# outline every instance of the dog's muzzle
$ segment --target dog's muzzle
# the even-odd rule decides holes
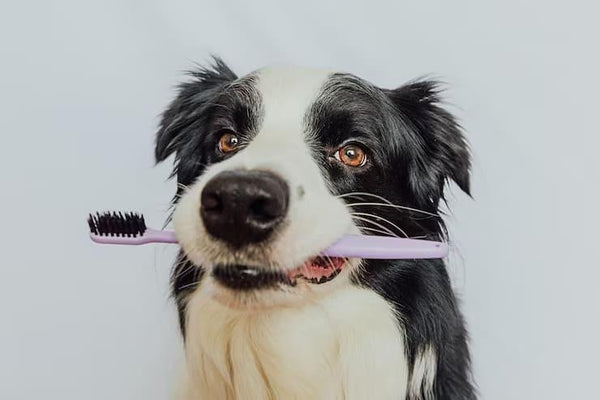
[[[201,202],[200,213],[206,232],[213,238],[227,245],[234,254],[242,254],[249,245],[267,242],[288,215],[289,188],[286,182],[275,174],[266,171],[250,170],[231,170],[219,173],[207,182],[201,193]],[[293,287],[300,281],[312,284],[323,284],[335,278],[346,265],[347,259],[315,255],[294,268],[286,269],[273,265],[245,265],[243,257],[232,263],[215,263],[212,268],[212,277],[223,287],[237,291],[244,291]]]

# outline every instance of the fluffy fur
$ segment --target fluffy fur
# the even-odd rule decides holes
[[[449,179],[469,193],[469,154],[463,134],[452,116],[440,106],[437,86],[435,82],[417,81],[393,90],[381,89],[351,74],[294,68],[266,68],[239,78],[219,59],[212,67],[192,72],[190,80],[181,85],[177,96],[164,113],[156,141],[156,161],[162,161],[174,153],[178,185],[173,220],[182,249],[173,272],[173,293],[177,303],[187,356],[186,376],[181,388],[180,399],[424,399],[475,399],[469,376],[469,359],[464,325],[442,260],[349,260],[341,274],[324,284],[300,282],[294,287],[281,287],[242,292],[222,287],[211,275],[216,264],[231,263],[259,266],[266,271],[289,271],[316,255],[343,234],[358,232],[441,239],[446,231],[437,209]],[[265,170],[284,178],[290,189],[289,209],[284,223],[268,241],[234,251],[206,232],[199,214],[201,189],[218,173],[230,170]],[[368,164],[350,168],[331,155],[345,143],[358,143],[367,150]],[[236,132],[242,149],[233,155],[220,154],[216,145],[222,132]]]

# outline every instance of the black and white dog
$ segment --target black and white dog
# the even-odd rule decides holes
[[[174,153],[178,188],[172,220],[182,249],[172,276],[173,293],[177,302],[186,351],[186,371],[179,399],[474,399],[464,325],[443,260],[371,260],[316,257],[344,233],[363,233],[442,239],[446,232],[438,210],[446,182],[452,180],[468,194],[470,159],[465,139],[454,118],[440,106],[435,82],[415,81],[392,91],[379,88],[351,74],[288,67],[266,68],[239,78],[219,59],[213,66],[190,73],[191,80],[181,85],[177,97],[164,112],[156,142],[156,159],[161,162]]]

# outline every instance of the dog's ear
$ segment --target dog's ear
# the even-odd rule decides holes
[[[440,105],[440,97],[439,82],[421,80],[409,83],[397,89],[388,91],[389,96],[400,114],[404,124],[411,132],[411,141],[410,146],[415,150],[410,160],[407,160],[409,164],[409,184],[420,203],[437,207],[439,200],[444,198],[444,187],[447,181],[452,180],[466,193],[470,195],[470,153],[468,145],[461,128],[454,117]]]
[[[163,161],[177,150],[179,144],[189,127],[197,121],[203,110],[214,98],[224,85],[238,78],[221,59],[214,57],[212,65],[188,72],[192,79],[179,85],[177,96],[163,113],[156,137],[155,158],[157,163]]]

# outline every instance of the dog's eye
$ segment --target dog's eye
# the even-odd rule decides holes
[[[360,167],[365,165],[367,161],[367,156],[365,150],[360,146],[356,144],[349,144],[340,148],[335,154],[335,158],[346,165],[353,167]]]
[[[230,132],[226,132],[220,137],[218,145],[219,150],[224,153],[231,153],[237,151],[239,143],[239,138],[234,134]]]

